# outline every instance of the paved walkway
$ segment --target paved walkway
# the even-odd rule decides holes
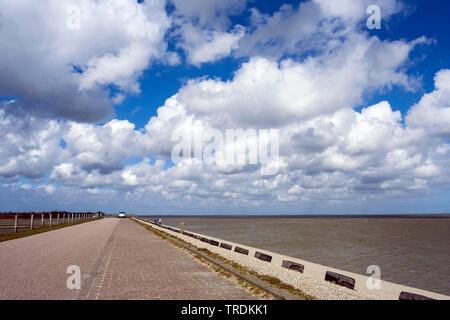
[[[188,255],[129,219],[122,220],[109,218],[15,240],[0,243],[0,299],[228,299],[253,299],[254,297],[238,288],[231,282],[221,277]],[[69,265],[80,265],[82,276],[82,290],[69,290],[66,285],[67,277],[66,270]]]

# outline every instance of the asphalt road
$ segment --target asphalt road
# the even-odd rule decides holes
[[[101,220],[82,224],[14,240],[0,242],[0,299],[174,299],[253,299],[247,293],[238,288],[232,283],[216,274],[184,252],[161,239],[141,226],[128,219],[105,218]],[[68,266],[79,266],[81,273],[81,289],[68,289],[67,281],[72,275],[67,273]]]

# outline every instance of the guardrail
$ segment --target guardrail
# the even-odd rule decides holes
[[[80,221],[91,220],[98,218],[98,214],[88,213],[31,213],[29,214],[0,214],[0,233],[17,232],[21,230],[31,230],[39,228],[50,227],[56,225],[72,223]]]

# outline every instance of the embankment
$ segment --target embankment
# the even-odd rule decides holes
[[[307,294],[314,296],[320,299],[382,299],[393,300],[404,299],[411,300],[428,298],[450,300],[449,296],[444,295],[424,290],[401,285],[381,280],[379,288],[370,288],[374,279],[366,276],[313,263],[304,260],[225,240],[187,231],[182,232],[177,228],[163,225],[159,226],[144,220],[138,220],[142,222],[148,224],[157,229],[175,236],[199,248],[203,248],[220,255],[229,260],[251,269],[260,274],[274,277],[301,290]]]

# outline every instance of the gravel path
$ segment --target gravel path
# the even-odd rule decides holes
[[[230,281],[220,276],[195,260],[191,256],[168,243],[129,219],[109,218],[23,238],[0,243],[0,300],[5,299],[255,299],[250,294],[237,287]],[[81,290],[69,290],[66,285],[69,275],[65,272],[70,265],[80,266],[82,276]]]

